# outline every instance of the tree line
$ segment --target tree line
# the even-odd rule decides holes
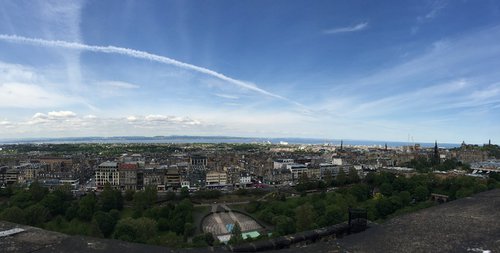
[[[189,246],[187,238],[193,236],[195,232],[192,215],[193,205],[188,198],[173,199],[164,205],[156,205],[157,193],[155,188],[149,187],[143,191],[129,192],[124,197],[120,191],[112,189],[108,184],[98,196],[94,193],[89,193],[78,199],[74,197],[68,187],[60,187],[51,191],[34,181],[27,189],[13,186],[0,190],[0,196],[8,199],[0,204],[0,219],[16,223],[34,226],[73,235],[84,235],[105,238],[112,238],[132,242],[155,244],[174,247]]]

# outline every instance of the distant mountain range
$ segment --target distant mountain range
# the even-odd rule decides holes
[[[0,139],[0,144],[40,144],[45,143],[49,144],[78,143],[268,143],[277,144],[281,143],[296,144],[325,144],[340,145],[341,139],[298,138],[289,137],[281,138],[246,137],[216,136],[155,136],[151,137],[143,136],[116,136],[114,137],[75,137],[53,138],[38,138]],[[390,147],[395,147],[408,145],[408,142],[381,141],[359,140],[348,140],[343,140],[343,145],[383,146],[386,144]],[[439,143],[439,147],[451,148],[460,146],[460,144],[443,143]],[[432,147],[435,143],[418,143],[424,147]]]

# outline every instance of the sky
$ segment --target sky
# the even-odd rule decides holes
[[[458,143],[475,143],[500,142],[500,2],[495,0],[349,1],[241,0],[174,1],[168,0],[135,1],[117,0],[102,1],[6,0],[0,3],[0,138],[111,136],[204,135],[255,137],[306,137],[315,138]]]

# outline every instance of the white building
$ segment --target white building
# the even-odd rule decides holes
[[[274,161],[273,166],[273,167],[275,170],[285,168],[286,166],[294,163],[294,160],[292,159],[278,159]]]
[[[118,164],[115,162],[111,162],[107,161],[100,164],[95,171],[95,178],[96,186],[98,190],[102,190],[107,183],[111,185],[111,187],[115,188],[119,188],[120,181],[119,178]]]
[[[307,166],[303,164],[290,164],[286,165],[287,170],[289,170],[291,174],[292,178],[292,181],[297,181],[301,177],[303,173],[307,173],[308,171]]]
[[[241,176],[239,180],[240,185],[244,185],[253,183],[251,181],[251,176]]]

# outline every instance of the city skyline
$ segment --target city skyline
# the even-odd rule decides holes
[[[366,140],[406,141],[409,135],[420,142],[477,143],[500,139],[500,74],[497,70],[500,66],[500,4],[494,1],[471,2],[445,1],[426,1],[422,2],[388,1],[377,3],[358,1],[344,3],[329,1],[310,2],[304,1],[238,1],[153,1],[149,2],[95,1],[4,1],[0,8],[0,138],[104,136],[209,135],[256,137],[299,137]]]

